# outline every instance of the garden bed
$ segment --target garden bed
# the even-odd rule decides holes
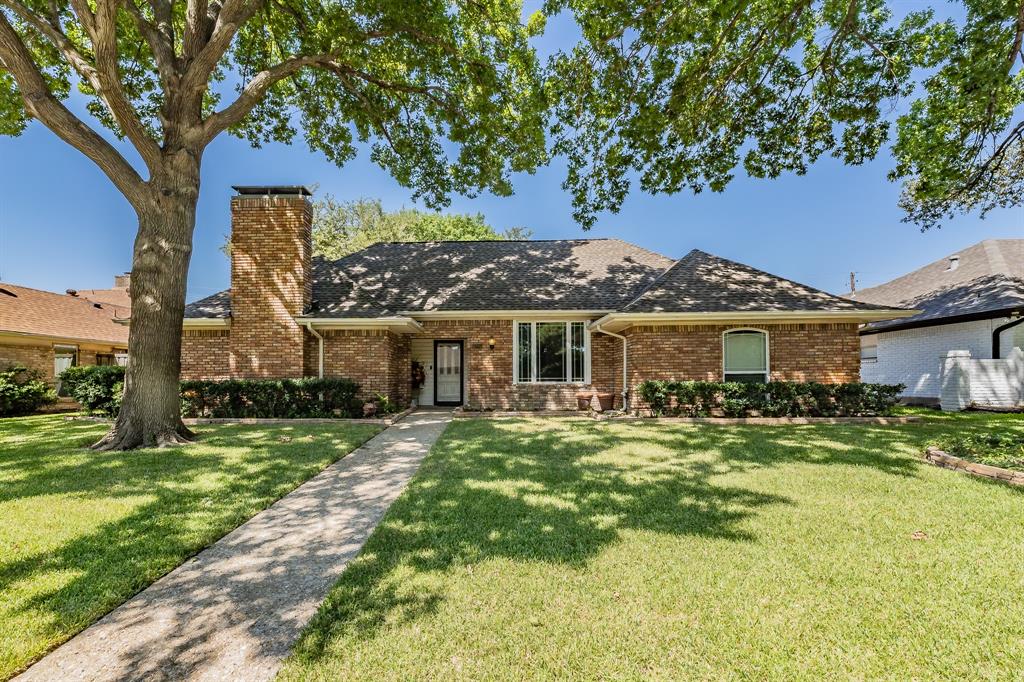
[[[925,459],[938,466],[1016,485],[1024,486],[1024,471],[1019,471],[983,464],[952,455],[933,446],[929,446],[926,451]]]
[[[1011,482],[1017,484],[1024,484],[1024,435],[1007,430],[976,433],[962,433],[952,434],[936,441],[926,450],[926,458],[937,465],[995,479]]]

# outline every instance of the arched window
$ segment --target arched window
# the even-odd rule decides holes
[[[723,336],[724,356],[724,382],[767,382],[769,373],[768,338],[767,332],[750,329],[738,329],[725,332]]]

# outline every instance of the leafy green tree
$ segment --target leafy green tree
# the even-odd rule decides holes
[[[482,214],[458,214],[431,212],[406,208],[393,212],[385,211],[379,199],[364,198],[340,202],[327,194],[324,198],[313,202],[313,253],[334,260],[381,242],[404,242],[453,240],[476,241],[529,239],[533,232],[523,227],[515,227],[499,232],[489,225]],[[230,235],[226,235],[221,251],[230,257]]]
[[[1021,204],[1024,199],[1024,120],[1020,115],[1024,81],[1021,69],[1024,4],[1021,0],[967,0],[949,4],[964,17],[939,21],[930,9],[913,10],[897,21],[885,0],[710,0],[706,2],[574,2],[549,0],[546,12],[572,11],[584,37],[574,49],[558,54],[552,61],[551,91],[556,103],[555,151],[568,157],[566,187],[572,193],[578,221],[589,226],[601,210],[617,211],[634,181],[646,192],[723,191],[740,165],[752,177],[775,177],[788,170],[800,174],[823,154],[830,154],[851,165],[873,158],[896,129],[892,179],[906,181],[902,203],[911,218],[926,227],[955,212]]]
[[[93,447],[106,450],[179,443],[191,437],[179,418],[180,333],[204,149],[222,133],[234,134],[257,146],[270,141],[289,142],[300,132],[309,146],[340,165],[355,156],[357,143],[369,144],[371,158],[431,207],[442,206],[452,192],[510,194],[510,172],[532,170],[545,159],[545,98],[538,61],[527,40],[540,25],[523,21],[519,2],[502,0],[463,3],[368,0],[352,3],[237,0],[0,0],[0,134],[19,134],[33,118],[95,162],[135,210],[139,223],[133,251],[130,356],[121,411],[110,433]],[[87,115],[77,115],[70,103],[73,88],[86,97]],[[131,155],[99,133],[99,125],[110,130],[131,148]]]
[[[529,239],[530,232],[522,228],[514,228],[500,233],[487,223],[482,214],[452,214],[436,213],[407,208],[392,212],[385,211],[379,200],[363,199],[339,202],[329,196],[314,203],[313,244],[314,253],[334,260],[379,242],[395,242],[461,240],[474,241],[480,240]]]

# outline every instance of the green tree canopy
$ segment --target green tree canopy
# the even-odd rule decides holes
[[[528,40],[543,24],[527,21],[517,0],[459,2],[248,0],[0,0],[0,134],[20,134],[34,118],[96,163],[136,211],[139,220],[132,265],[132,314],[123,405],[112,431],[96,446],[104,449],[176,444],[192,435],[179,419],[180,336],[204,150],[221,133],[236,135],[256,146],[272,141],[289,143],[298,137],[339,165],[365,147],[373,160],[429,207],[444,206],[453,192],[510,194],[512,172],[533,170],[547,159],[545,139],[547,105],[540,64]],[[104,126],[133,148],[131,154],[99,132]],[[79,115],[72,91],[85,95],[87,113]]]
[[[456,240],[477,241],[511,239],[528,239],[531,233],[523,228],[512,228],[500,233],[487,223],[482,214],[458,214],[429,212],[411,208],[405,208],[391,212],[385,211],[379,199],[364,199],[339,202],[329,195],[314,203],[313,248],[315,254],[334,260],[379,242],[400,242]]]
[[[529,239],[533,232],[521,227],[515,227],[499,232],[485,221],[483,214],[460,214],[432,212],[411,208],[403,208],[397,211],[387,212],[379,199],[362,198],[348,201],[339,201],[330,195],[313,202],[313,253],[334,260],[380,242],[403,242],[455,240],[474,241],[517,239]],[[230,236],[222,247],[224,253],[230,256]]]
[[[890,178],[906,182],[903,202],[909,217],[927,227],[956,212],[1024,203],[1024,154],[1022,150],[1024,82],[1021,72],[1024,3],[1019,0],[963,0],[949,5],[957,18],[938,20],[931,8],[916,8],[897,19],[885,0],[717,0],[706,2],[573,2],[550,0],[547,12],[572,11],[582,31],[583,41],[552,59],[551,91],[555,99],[555,150],[569,159],[565,188],[572,193],[578,221],[589,226],[599,211],[618,209],[633,184],[650,193],[725,189],[739,166],[752,177],[775,177],[788,170],[801,174],[824,153],[854,165],[873,158],[888,140],[894,140],[895,165]]]

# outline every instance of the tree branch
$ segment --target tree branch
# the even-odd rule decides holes
[[[149,46],[154,58],[165,91],[172,91],[177,81],[177,70],[176,57],[174,51],[173,35],[169,36],[145,17],[136,3],[136,0],[125,0],[124,7],[133,20],[137,29]]]
[[[329,55],[323,54],[291,58],[257,74],[243,89],[238,98],[228,106],[208,117],[203,124],[201,130],[201,144],[205,145],[223,131],[241,122],[259,102],[270,87],[308,66],[323,64],[333,58]]]
[[[93,46],[96,57],[98,84],[97,92],[107,104],[121,131],[135,147],[152,174],[159,168],[161,154],[159,145],[150,135],[124,91],[120,78],[118,59],[117,32],[117,22],[118,0],[99,0],[95,16]]]
[[[41,122],[62,139],[92,160],[110,179],[137,211],[142,206],[146,198],[145,183],[136,171],[117,151],[112,145],[68,110],[52,93],[28,50],[5,16],[0,12],[0,60],[15,79],[27,113]]]
[[[200,97],[207,87],[211,75],[240,28],[265,4],[267,0],[226,0],[220,8],[208,39],[188,65],[182,81],[182,89],[187,97]]]
[[[107,70],[114,73],[105,73],[87,60],[59,26],[52,24],[30,10],[17,0],[0,0],[0,4],[8,7],[56,48],[75,71],[80,74],[99,95],[121,130],[137,149],[152,172],[159,158],[159,149],[143,125],[133,107],[124,94],[117,71],[116,28],[113,23],[117,18],[100,15],[99,21],[90,15],[94,38],[104,39],[102,46],[106,49],[108,61]],[[100,43],[94,42],[94,50],[100,63]],[[100,2],[101,13],[105,3]]]

